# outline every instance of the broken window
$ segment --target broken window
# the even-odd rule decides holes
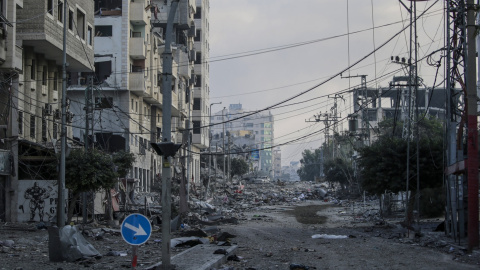
[[[59,0],[58,0],[57,13],[57,18],[59,22],[63,22],[63,2]]]
[[[24,112],[20,111],[18,113],[18,132],[19,134],[23,134],[23,113]]]
[[[201,35],[202,31],[198,29],[196,30],[196,34],[194,38],[194,41],[199,41],[200,43],[201,39]]]
[[[47,12],[52,15],[53,15],[54,11],[53,5],[54,7],[53,0],[48,0],[47,3]]]
[[[193,134],[201,134],[201,125],[200,121],[192,121],[193,125]]]
[[[93,45],[93,33],[92,28],[93,27],[89,26],[87,28],[87,44],[89,45]]]
[[[58,124],[56,123],[54,123],[53,126],[53,139],[57,139],[58,135],[58,130],[57,132],[58,128]]]
[[[194,15],[194,19],[201,19],[201,16],[202,8],[197,6],[196,9],[196,13]]]
[[[201,99],[199,98],[194,98],[193,106],[193,110],[201,110]]]
[[[95,36],[98,37],[111,37],[112,35],[112,25],[96,25],[95,28]]]
[[[102,62],[95,62],[95,73],[99,83],[103,82],[111,75],[112,71],[112,65],[111,61],[104,61]]]
[[[73,32],[74,24],[74,11],[70,10],[69,11],[69,15],[68,20],[69,18],[68,26],[69,30],[72,30]]]
[[[36,70],[35,68],[36,62],[35,64],[35,59],[32,59],[31,72],[30,76],[32,80],[35,80],[36,75],[35,77]]]
[[[45,118],[42,118],[42,141],[45,142],[47,141],[47,122]]]
[[[82,39],[85,39],[85,14],[81,11],[77,9],[77,23],[76,21],[77,28],[77,32],[78,36]]]
[[[31,138],[35,138],[35,115],[31,115],[30,118],[30,136]]]
[[[43,66],[42,77],[42,85],[47,85],[47,66]]]

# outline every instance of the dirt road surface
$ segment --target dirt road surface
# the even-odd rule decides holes
[[[480,269],[480,257],[478,251],[468,254],[458,248],[448,244],[449,239],[444,237],[442,232],[428,234],[418,239],[411,239],[398,236],[403,231],[391,225],[372,226],[372,222],[354,222],[353,218],[344,207],[327,204],[310,202],[302,206],[292,207],[267,207],[255,212],[249,213],[246,221],[234,226],[222,226],[223,230],[237,236],[231,240],[239,246],[237,253],[240,261],[229,261],[222,269],[296,269],[289,267],[296,265],[306,267],[301,269]],[[343,239],[312,239],[312,235],[323,235],[331,236],[347,236]]]
[[[296,264],[303,269],[480,269],[480,253],[478,249],[469,255],[441,232],[432,232],[428,228],[423,230],[423,237],[417,238],[404,236],[405,231],[394,221],[381,222],[366,219],[357,213],[366,212],[334,204],[317,201],[309,201],[299,204],[274,205],[254,207],[244,211],[234,210],[239,220],[238,224],[227,224],[216,226],[223,232],[227,232],[237,236],[230,239],[231,243],[239,245],[236,261],[229,261],[220,269],[241,270],[295,269],[290,266]],[[11,270],[50,269],[59,270],[88,269],[131,269],[132,247],[125,243],[118,230],[103,227],[89,228],[85,237],[100,253],[102,257],[70,262],[50,262],[48,251],[48,234],[46,230],[40,230],[35,227],[39,224],[17,224],[1,223],[0,228],[0,269]],[[145,245],[138,246],[138,270],[161,261],[161,232],[156,230]],[[334,239],[312,238],[313,235],[346,236],[342,239]],[[189,247],[172,248],[173,256]],[[440,222],[432,222],[432,228]]]

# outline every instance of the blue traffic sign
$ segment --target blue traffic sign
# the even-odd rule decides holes
[[[122,223],[121,229],[121,233],[123,238],[128,244],[135,245],[140,245],[146,242],[149,238],[151,234],[152,230],[151,224],[148,219],[144,216],[140,214],[132,214],[127,216]]]

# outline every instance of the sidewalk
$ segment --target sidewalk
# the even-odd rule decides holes
[[[213,268],[217,268],[226,262],[228,256],[234,255],[238,247],[234,245],[235,246],[224,247],[211,244],[200,244],[202,245],[197,245],[176,255],[171,258],[171,264],[174,265],[176,270],[208,270]],[[144,269],[151,270],[161,269],[161,262],[150,266]],[[223,248],[228,252],[225,254],[214,254],[215,251]]]

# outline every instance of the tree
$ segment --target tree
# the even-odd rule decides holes
[[[299,176],[302,181],[314,181],[316,176],[320,176],[321,160],[321,149],[316,149],[313,151],[307,149],[302,152],[302,159],[300,160],[301,166],[299,170],[297,170],[297,172]]]
[[[132,153],[124,151],[119,151],[112,154],[113,161],[116,166],[116,170],[120,178],[121,177],[125,177],[128,173],[131,168],[132,168],[133,164],[135,161],[135,155]]]
[[[70,222],[72,217],[75,206],[75,202],[79,199],[81,192],[96,191],[104,188],[107,189],[111,189],[115,184],[119,175],[119,171],[125,174],[127,170],[125,169],[128,164],[131,167],[133,160],[130,154],[116,154],[114,159],[108,154],[95,149],[87,151],[83,149],[74,149],[66,159],[66,169],[65,178],[66,186],[70,191],[72,195],[70,199],[68,210],[68,222]],[[113,161],[116,160],[117,164]]]
[[[362,187],[368,192],[379,195],[387,191],[394,193],[402,191],[406,191],[407,165],[407,145],[408,141],[400,137],[402,126],[400,122],[385,121],[379,124],[379,128],[380,133],[377,140],[370,145],[359,149],[360,157],[358,161],[359,168],[362,180],[361,181]],[[419,132],[419,182],[420,189],[431,189],[435,190],[441,186],[443,182],[443,134],[442,123],[434,119],[423,118],[418,122]],[[408,191],[417,191],[417,168],[416,145],[415,140],[410,142],[409,179]],[[410,196],[411,200],[408,202],[409,208],[411,214],[414,196]]]
[[[247,164],[245,160],[238,158],[233,158],[231,161],[231,169],[230,173],[232,178],[235,175],[241,176],[249,172],[249,165]]]
[[[113,153],[112,158],[115,165],[115,170],[119,178],[120,177],[125,177],[133,165],[135,161],[135,155],[132,153],[124,151],[120,151]],[[112,203],[112,198],[110,188],[107,188],[106,191],[107,205],[106,203],[105,219],[109,220],[113,220]]]
[[[353,184],[353,167],[348,162],[341,158],[331,159],[326,161],[324,165],[325,169],[325,178],[330,184],[337,183],[344,189]]]
[[[394,193],[406,190],[407,152],[407,140],[401,138],[397,135],[392,136],[392,127],[393,122],[389,121],[385,121],[381,125],[383,132],[379,135],[378,139],[369,146],[359,149],[359,167],[362,178],[362,185],[365,190],[374,194],[381,194],[387,190]],[[425,118],[419,121],[419,146],[420,184],[421,188],[433,188],[441,186],[443,174],[442,166],[443,162],[443,148],[442,125],[438,120]],[[417,167],[415,142],[410,143],[411,148],[409,168],[410,178],[409,190],[416,190],[416,175]],[[402,130],[401,126],[395,130]]]

